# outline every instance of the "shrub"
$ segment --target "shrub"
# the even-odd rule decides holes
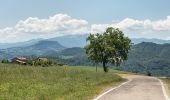
[[[3,63],[8,63],[10,62],[6,59],[4,59],[0,62]]]

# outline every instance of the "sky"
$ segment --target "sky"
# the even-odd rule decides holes
[[[49,38],[66,35],[79,35],[87,33],[93,33],[102,32],[108,27],[112,27],[119,28],[123,31],[125,35],[131,38],[155,38],[167,40],[170,40],[170,0],[73,0],[29,0],[0,0],[0,8],[1,6],[0,13],[0,43],[9,43],[25,41],[32,39],[43,38]]]

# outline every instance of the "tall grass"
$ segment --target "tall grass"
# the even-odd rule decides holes
[[[73,67],[65,66],[61,67],[57,66],[47,67],[42,67],[24,66],[8,64],[0,64],[0,100],[83,100],[90,99],[95,95],[99,94],[100,92],[104,90],[104,88],[112,84],[116,84],[125,80],[111,72],[109,73],[105,73],[102,71],[96,72],[89,67],[86,68],[82,67]]]

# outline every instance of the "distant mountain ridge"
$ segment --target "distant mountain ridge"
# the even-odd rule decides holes
[[[120,68],[127,71],[138,73],[145,73],[149,72],[153,75],[170,75],[170,44],[158,44],[150,42],[144,42],[137,44],[132,46],[132,47],[129,53],[128,60],[123,63]],[[66,64],[73,65],[87,65],[94,66],[94,62],[93,64],[86,56],[83,48],[68,48],[56,53],[52,53],[47,57],[54,57],[52,58],[62,57],[63,60]],[[62,55],[63,56],[65,57],[63,59]]]
[[[41,41],[40,41],[35,44],[29,46],[23,47],[16,47],[5,49],[1,49],[0,52],[0,57],[1,59],[6,58],[8,58],[6,59],[14,57],[19,56],[23,56],[38,55],[36,56],[42,55],[49,52],[55,51],[59,51],[64,49],[67,48],[61,45],[56,41],[51,41],[43,40]]]
[[[3,49],[15,47],[24,47],[32,45],[37,43],[42,40],[44,39],[34,39],[27,41],[23,42],[11,43],[0,43],[0,49]]]
[[[166,40],[158,39],[151,38],[153,39],[140,38],[132,38],[132,42],[135,44],[138,44],[144,42],[150,42],[158,44],[161,44],[170,43],[170,40]]]
[[[139,73],[144,73],[147,71],[154,75],[168,75],[166,74],[170,73],[170,45],[169,43],[163,44],[158,44],[150,42],[144,42],[137,44],[133,45],[129,53],[128,60],[123,63],[121,67],[124,70]],[[86,56],[83,48],[77,47],[68,48],[62,45],[58,42],[53,40],[54,41],[48,40],[42,40],[32,45],[24,47],[14,47],[6,49],[1,49],[0,52],[0,57],[1,59],[6,58],[10,58],[18,56],[32,56],[30,55],[38,56],[42,56],[50,58],[59,59],[63,61],[65,63],[69,65],[94,65]]]
[[[56,51],[64,49],[65,47],[60,44],[56,41],[55,41],[44,40],[40,41],[37,43],[33,45],[26,47],[29,48],[33,48],[39,50],[53,51]]]
[[[0,43],[0,49],[3,49],[15,47],[24,47],[29,46],[35,44],[40,41],[44,40],[51,41],[56,41],[62,45],[62,46],[70,48],[75,47],[83,47],[87,44],[86,39],[88,35],[89,34],[85,34],[81,35],[69,35],[57,37],[52,38],[48,39],[34,39],[29,41],[16,43]],[[132,38],[131,41],[132,39],[132,43],[137,44],[144,42],[152,42],[158,44],[170,43],[170,40],[153,39],[139,38]]]
[[[125,62],[124,62],[123,66],[122,66],[124,70],[139,73],[146,73],[147,71],[151,73],[153,75],[170,75],[170,44],[158,44],[150,42],[142,42],[142,43],[134,45],[131,50],[129,54],[129,59]]]
[[[53,41],[57,41],[62,45],[69,48],[76,47],[83,47],[87,44],[86,39],[88,35],[89,34],[84,34],[82,35],[70,35],[58,37],[47,39],[48,40]]]

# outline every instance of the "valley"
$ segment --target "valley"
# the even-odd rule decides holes
[[[148,42],[141,42],[143,43],[135,44],[133,45],[130,51],[129,55],[128,60],[121,64],[121,65],[118,69],[131,72],[138,73],[147,74],[148,72],[152,74],[153,75],[158,75],[158,76],[162,75],[169,76],[170,66],[170,60],[169,54],[170,48],[170,44],[159,44]],[[96,65],[96,64],[89,60],[86,55],[84,49],[80,47],[75,47],[69,48],[62,45],[58,42],[56,41],[42,40],[32,45],[24,47],[17,47],[5,49],[1,49],[0,52],[0,58],[3,59],[11,59],[18,56],[32,57],[46,57],[53,60],[58,60],[68,65],[72,65],[77,66],[81,65],[88,66],[92,66]],[[110,64],[107,66],[115,66]],[[99,66],[101,66],[100,63]]]

